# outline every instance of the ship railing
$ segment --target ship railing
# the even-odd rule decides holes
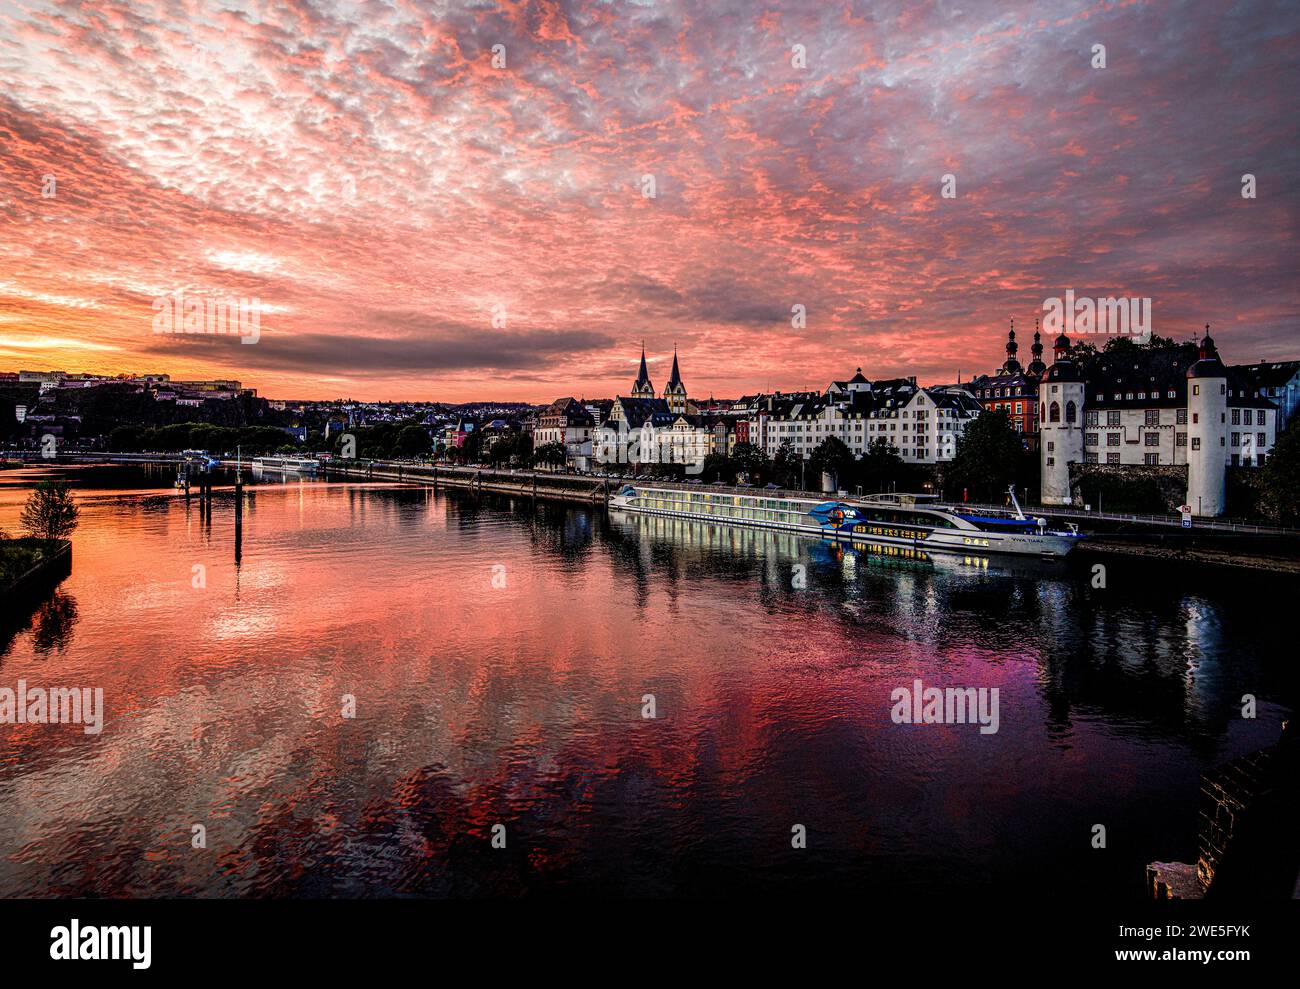
[[[1086,520],[1098,520],[1118,522],[1140,522],[1180,528],[1182,520],[1180,515],[1141,513],[1111,513],[1066,506],[1024,505],[1025,516]],[[1267,535],[1300,536],[1300,529],[1265,525],[1244,520],[1193,515],[1195,529]],[[941,502],[936,506],[958,513],[976,513],[997,516],[1016,517],[1008,506],[970,502]]]

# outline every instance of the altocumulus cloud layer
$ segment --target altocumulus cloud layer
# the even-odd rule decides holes
[[[623,2],[198,2],[39,2],[0,3],[0,364],[234,375],[277,395],[544,399],[625,389],[642,337],[653,356],[679,346],[692,393],[737,394],[763,387],[820,386],[862,364],[869,374],[916,373],[931,381],[991,368],[1009,315],[1028,325],[1045,297],[1063,292],[1152,296],[1157,332],[1183,337],[1208,320],[1231,358],[1296,355],[1298,12],[1292,3],[1052,2],[887,3]],[[258,298],[267,306],[259,342],[152,335],[152,299],[173,291]],[[1258,199],[1240,197],[1242,174],[1257,176]],[[807,306],[807,329],[790,328],[792,305]],[[943,174],[956,176],[957,198],[939,197]],[[1091,67],[1093,44],[1106,45],[1106,68]],[[792,45],[806,50],[806,68],[791,65]],[[654,176],[656,198],[643,197],[642,176]],[[504,45],[505,68],[493,67],[493,46]]]

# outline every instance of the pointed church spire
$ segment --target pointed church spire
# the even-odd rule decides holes
[[[663,398],[667,401],[670,411],[679,414],[687,412],[687,392],[680,374],[676,346],[674,346],[674,356],[670,380],[664,391]]]
[[[679,370],[677,352],[675,345],[673,362],[669,385],[678,385],[682,384]]]
[[[654,388],[649,378],[643,341],[639,374],[632,391],[632,396],[638,398],[654,398]]]

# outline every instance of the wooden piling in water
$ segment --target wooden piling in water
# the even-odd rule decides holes
[[[243,492],[242,471],[237,470],[235,481],[235,561],[237,565],[242,561],[242,527],[243,505]]]

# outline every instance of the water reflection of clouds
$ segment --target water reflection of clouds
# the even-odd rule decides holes
[[[269,607],[262,608],[242,607],[235,611],[228,611],[215,615],[208,620],[203,633],[213,639],[224,641],[234,641],[251,638],[255,639],[273,635],[285,619],[285,615],[277,609]]]
[[[599,509],[449,492],[418,497],[321,484],[259,489],[256,524],[246,519],[244,567],[237,594],[229,563],[209,566],[207,591],[167,599],[148,622],[115,604],[125,584],[167,581],[188,592],[190,549],[225,556],[231,539],[219,513],[208,544],[187,539],[181,506],[169,531],[105,508],[78,538],[93,546],[76,563],[86,612],[68,657],[111,689],[107,730],[93,756],[41,742],[30,764],[0,764],[0,785],[37,824],[21,867],[0,857],[0,894],[52,888],[101,895],[120,893],[239,895],[543,890],[603,879],[668,892],[696,880],[689,863],[703,856],[745,876],[770,876],[776,859],[754,843],[815,801],[823,848],[847,883],[887,882],[903,848],[911,881],[963,857],[975,875],[1039,879],[1053,836],[1104,800],[1121,827],[1134,825],[1151,801],[1177,802],[1198,770],[1197,736],[1247,747],[1253,725],[1223,727],[1223,702],[1268,671],[1247,650],[1254,617],[1234,618],[1226,591],[1204,603],[1222,627],[1192,626],[1182,603],[1146,593],[1097,594],[1070,574],[1005,573],[829,546],[788,535],[694,523],[607,524]],[[889,690],[919,675],[926,683],[992,685],[1002,689],[1002,731],[987,737],[950,728],[901,730],[889,721]],[[1207,705],[1186,704],[1189,647],[1214,648],[1222,679],[1197,683]],[[84,775],[67,794],[33,810],[35,793],[80,761]],[[487,827],[500,820],[510,827],[510,850],[480,859]],[[213,852],[200,860],[188,853],[188,821],[206,820]],[[1121,881],[1127,862],[1078,873],[1080,889]],[[661,717],[641,719],[640,697],[655,693]],[[792,564],[807,565],[808,589],[791,588]],[[356,695],[357,719],[340,717],[341,695]],[[507,565],[507,586],[492,587],[490,566]]]

